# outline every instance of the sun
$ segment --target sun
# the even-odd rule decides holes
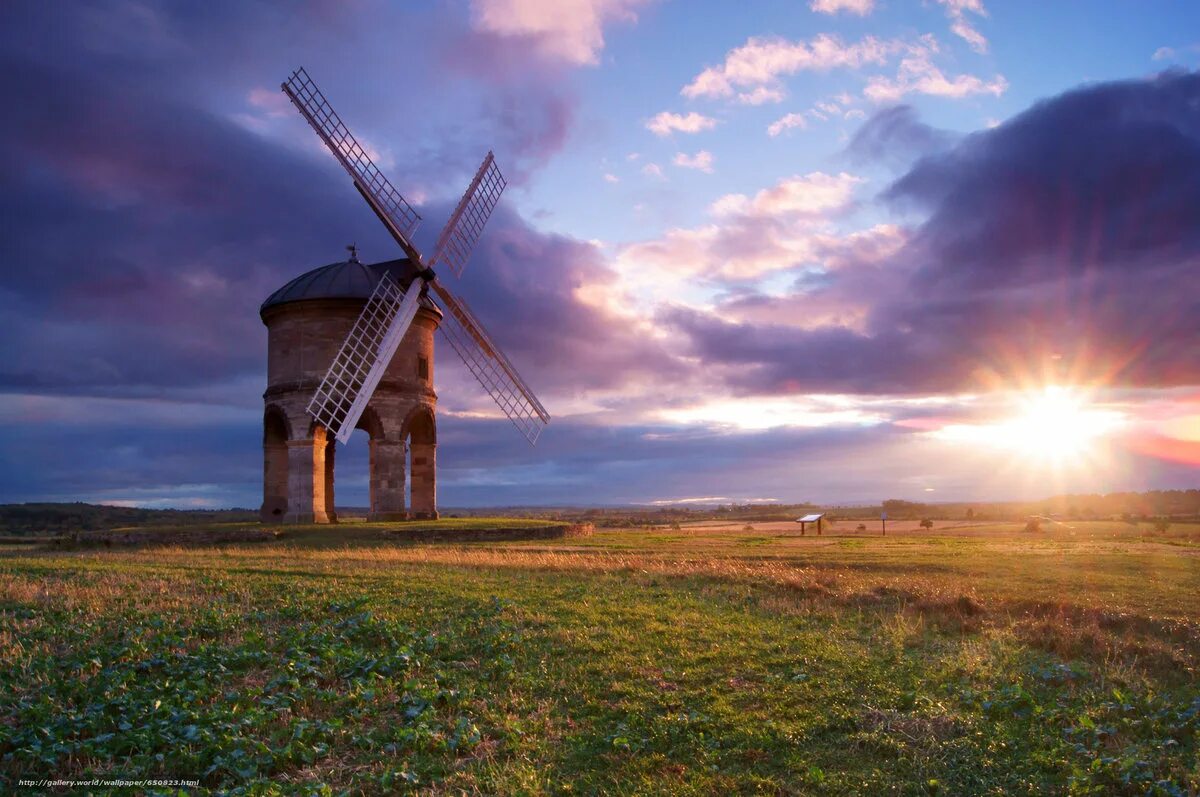
[[[1095,442],[1122,424],[1124,415],[1113,410],[1098,408],[1090,405],[1087,396],[1073,390],[1052,387],[1020,399],[1020,413],[1001,426],[1010,447],[1027,455],[1044,460],[1057,460],[1077,457],[1090,451]]]
[[[934,434],[942,439],[987,445],[1008,450],[1034,461],[1052,464],[1060,464],[1085,458],[1092,454],[1097,443],[1126,423],[1125,415],[1119,411],[1094,405],[1086,392],[1066,387],[1054,386],[1020,394],[1014,398],[1012,414],[991,423],[953,424],[944,427]]]

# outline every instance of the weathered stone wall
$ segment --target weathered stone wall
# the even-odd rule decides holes
[[[323,299],[295,302],[268,308],[263,318],[268,330],[268,385],[263,397],[268,411],[284,418],[291,434],[286,442],[286,506],[283,512],[283,522],[336,522],[333,469],[337,442],[326,438],[305,410],[364,304],[361,300]],[[416,415],[428,416],[430,434],[421,440],[420,469],[414,467],[412,512],[424,517],[436,517],[436,434],[432,427],[437,398],[433,388],[433,337],[441,314],[423,305],[382,378],[359,425],[370,435],[370,485],[372,518],[401,520],[411,514],[405,505],[407,421]],[[279,521],[281,472],[284,466],[279,440],[268,441],[264,434],[264,484],[263,521]]]

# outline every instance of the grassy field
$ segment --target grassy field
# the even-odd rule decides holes
[[[710,524],[608,532],[564,540],[451,545],[405,543],[372,524],[295,530],[276,542],[203,547],[170,545],[53,551],[23,545],[0,548],[0,791],[18,789],[19,778],[199,780],[202,790],[258,794],[427,792],[441,794],[1198,794],[1200,783],[1200,526],[1175,525],[1163,535],[1117,523],[1077,523],[1030,535],[1014,524],[855,532],[849,523],[823,535],[799,537],[793,524]]]

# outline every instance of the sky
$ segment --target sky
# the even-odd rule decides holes
[[[84,501],[163,507],[257,507],[261,500],[261,430],[267,337],[257,307],[276,287],[306,270],[341,260],[352,241],[365,261],[394,259],[399,251],[278,86],[302,65],[424,220],[415,243],[427,251],[487,149],[492,149],[510,184],[461,280],[448,275],[554,417],[531,448],[442,344],[437,364],[439,504],[457,506],[994,500],[1200,486],[1200,5],[1185,0],[1044,3],[1019,0],[489,0],[152,3],[129,0],[64,3],[13,1],[0,6],[0,259],[0,501]],[[337,457],[337,504],[367,504],[365,433],[357,432]]]

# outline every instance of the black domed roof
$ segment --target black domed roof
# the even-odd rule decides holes
[[[286,303],[318,299],[364,299],[369,298],[385,272],[406,290],[418,273],[418,269],[406,258],[370,264],[365,264],[352,257],[349,261],[335,263],[313,269],[291,280],[271,294],[260,306],[260,314],[272,307]],[[422,304],[429,307],[428,299],[423,299]]]

